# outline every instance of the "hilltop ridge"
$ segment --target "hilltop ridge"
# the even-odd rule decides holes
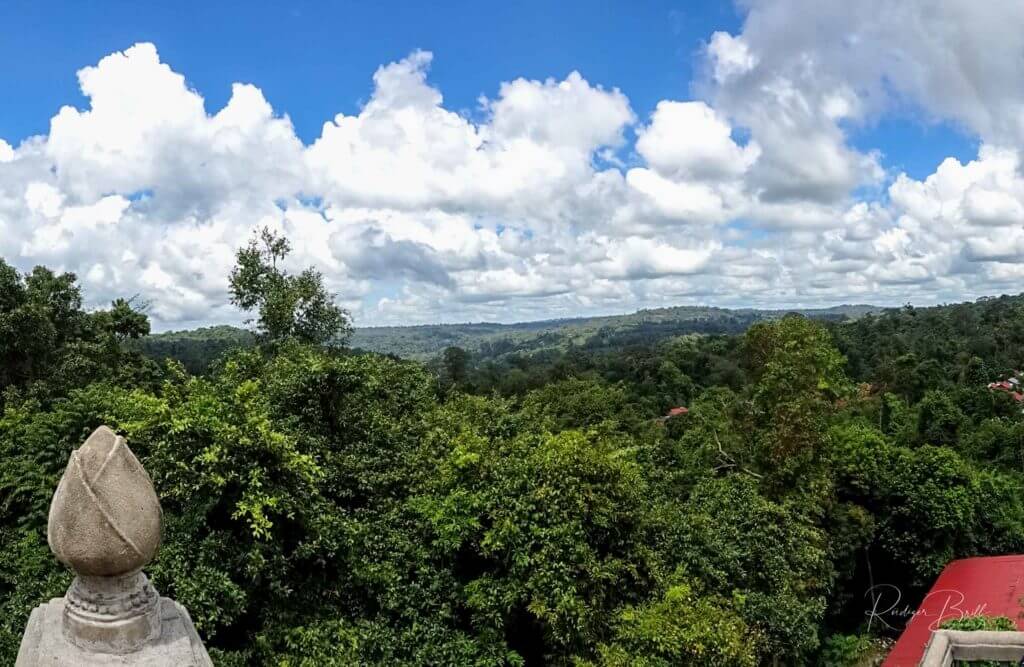
[[[350,342],[351,348],[425,361],[451,346],[457,346],[485,357],[499,356],[511,352],[528,353],[571,345],[597,347],[692,333],[721,334],[741,332],[757,321],[774,319],[794,311],[819,320],[856,319],[868,313],[881,312],[885,308],[863,304],[844,305],[813,309],[733,309],[710,306],[681,306],[639,310],[631,314],[551,319],[505,324],[489,322],[360,327],[354,329]],[[154,358],[176,358],[191,371],[198,372],[228,349],[254,344],[255,336],[246,330],[227,324],[190,330],[165,332],[146,337],[140,344],[144,352]]]

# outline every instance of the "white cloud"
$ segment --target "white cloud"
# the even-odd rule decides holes
[[[914,0],[895,3],[882,0],[830,3],[811,0],[752,0],[741,39],[759,58],[758,67],[768,72],[792,72],[803,70],[815,73],[822,89],[841,81],[857,91],[862,109],[877,113],[902,102],[917,105],[936,118],[950,119],[967,127],[990,143],[1019,142],[1024,136],[1021,112],[1024,107],[1024,89],[1019,78],[1019,63],[1024,54],[1024,5],[1014,0],[992,0],[982,3],[965,0]]]
[[[754,163],[760,151],[755,143],[740,148],[731,137],[732,127],[704,102],[684,102],[662,101],[657,106],[649,125],[638,130],[637,151],[651,167],[664,175],[695,179],[717,179],[740,176]]]
[[[598,276],[616,279],[630,279],[692,274],[699,273],[706,269],[713,254],[722,247],[716,243],[695,247],[678,248],[664,242],[644,238],[630,237],[619,241],[604,239],[608,249],[607,260],[598,264],[596,272]]]
[[[623,127],[635,120],[628,101],[619,90],[608,91],[592,86],[576,71],[560,82],[550,78],[543,82],[520,79],[501,85],[498,99],[484,102],[491,115],[486,135],[488,140],[505,147],[525,139],[544,146],[568,151],[569,155],[589,161],[591,155],[600,147],[621,144]]]
[[[1015,53],[1024,30],[1011,35],[987,9],[967,18],[958,2],[925,4],[754,2],[740,33],[710,35],[701,100],[663,99],[648,117],[637,118],[625,93],[590,81],[575,71],[560,79],[495,81],[496,92],[470,114],[452,111],[428,78],[432,55],[421,50],[375,71],[368,100],[356,114],[337,114],[308,147],[255,85],[237,83],[226,106],[216,111],[146,43],[106,57],[78,73],[87,108],[64,107],[53,117],[49,134],[12,145],[0,140],[0,255],[25,270],[37,262],[78,273],[92,305],[138,293],[151,302],[158,328],[242,319],[227,303],[227,278],[236,250],[262,224],[289,234],[295,249],[290,266],[316,264],[361,324],[540,318],[688,303],[770,306],[814,305],[856,300],[889,303],[963,298],[1008,289],[1022,276],[1015,264],[1024,258],[1024,192],[1018,131],[1023,87],[991,53],[972,54],[962,48],[983,44],[988,27]],[[881,152],[851,147],[850,129],[908,104],[965,126],[984,140],[975,161],[949,159],[924,179],[885,176]],[[946,79],[959,96],[936,85]]]
[[[479,125],[443,107],[443,97],[425,80],[431,55],[418,51],[406,59],[377,69],[373,96],[357,116],[340,115],[325,125],[321,136],[309,149],[306,156],[316,184],[331,200],[347,206],[470,211],[489,216],[534,216],[554,219],[571,213],[574,188],[584,185],[594,174],[592,158],[600,148],[617,145],[634,116],[624,95],[592,86],[575,71],[562,81],[549,80],[542,82],[519,79],[501,86],[497,99],[481,101],[488,120]]]
[[[805,201],[829,204],[843,201],[855,187],[878,182],[883,174],[876,155],[849,148],[841,121],[860,118],[862,107],[859,97],[849,85],[822,67],[812,52],[789,51],[790,45],[762,39],[762,18],[755,8],[744,27],[744,32],[739,37],[716,32],[707,49],[713,84],[707,91],[719,114],[749,131],[760,152],[749,178],[750,191],[764,202]],[[799,24],[804,19],[790,18]]]
[[[951,158],[944,161],[935,172],[921,182],[901,175],[890,188],[890,199],[900,215],[897,227],[890,230],[881,239],[899,239],[899,248],[893,243],[887,249],[894,258],[916,258],[917,265],[929,268],[928,278],[940,279],[949,272],[965,274],[959,280],[983,284],[986,279],[998,279],[1006,270],[996,264],[1018,262],[1024,258],[1024,180],[1020,173],[1020,158],[1018,150],[985,146],[981,147],[978,158],[965,164]]]
[[[663,176],[654,170],[642,168],[634,168],[627,173],[627,182],[638,192],[646,196],[660,215],[666,218],[685,221],[713,223],[726,221],[729,217],[726,199],[722,192],[714,186],[698,182],[674,181]]]
[[[923,181],[915,181],[902,174],[890,188],[891,200],[922,226],[941,224],[945,231],[958,236],[977,231],[977,227],[996,227],[1024,224],[1024,181],[1020,174],[1020,158],[1017,150],[984,145],[979,151],[978,159],[964,165],[952,158],[946,159],[935,172]]]
[[[25,189],[24,196],[25,204],[29,212],[48,218],[56,218],[62,209],[64,197],[60,190],[50,184],[43,182],[34,181],[29,183]]]
[[[715,81],[721,84],[727,83],[729,79],[743,75],[752,70],[757,64],[758,58],[752,54],[748,46],[742,39],[721,31],[716,31],[712,35],[708,45],[708,50],[713,66],[713,73]]]

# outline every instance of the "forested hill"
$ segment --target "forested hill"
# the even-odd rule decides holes
[[[459,347],[483,357],[494,357],[509,353],[529,353],[545,350],[560,350],[571,345],[591,349],[656,341],[667,337],[691,333],[735,334],[744,332],[754,322],[780,318],[788,312],[797,312],[817,319],[834,320],[853,319],[884,309],[868,305],[842,305],[823,309],[767,310],[685,306],[642,310],[626,315],[560,319],[510,324],[477,323],[355,328],[349,343],[352,348],[420,360],[433,358],[449,347]],[[150,335],[141,341],[142,350],[151,358],[178,358],[191,372],[198,372],[229,349],[252,345],[255,338],[247,331],[229,325]]]
[[[408,358],[425,359],[435,356],[451,345],[486,356],[493,356],[509,352],[527,352],[570,345],[599,347],[613,338],[616,344],[626,344],[688,333],[742,333],[754,322],[778,318],[789,312],[798,312],[814,318],[829,319],[854,318],[883,309],[866,305],[844,305],[831,308],[804,310],[765,310],[686,306],[642,310],[626,315],[563,319],[507,324],[486,323],[356,328],[351,341],[352,347]]]
[[[138,341],[141,350],[146,356],[156,359],[172,358],[178,360],[192,373],[199,373],[229,350],[252,346],[255,342],[255,336],[250,331],[227,325],[222,325],[185,331],[175,331],[147,336]]]

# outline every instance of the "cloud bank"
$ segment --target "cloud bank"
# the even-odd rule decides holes
[[[559,79],[506,81],[470,115],[451,111],[428,78],[432,54],[419,50],[372,73],[372,93],[359,113],[326,119],[320,136],[307,146],[255,85],[235,84],[227,106],[215,111],[147,44],[137,44],[77,73],[89,108],[63,107],[51,120],[49,133],[14,145],[0,138],[0,256],[24,269],[38,263],[78,273],[92,305],[137,293],[150,301],[158,329],[241,319],[227,300],[227,277],[236,250],[263,224],[287,233],[295,246],[293,265],[316,264],[360,324],[527,319],[688,303],[767,306],[822,305],[844,302],[925,303],[1020,290],[1024,252],[1024,189],[1020,150],[1024,134],[1024,85],[1017,74],[1024,52],[1024,12],[1016,2],[819,3],[808,0],[747,1],[742,31],[708,35],[697,98],[663,99],[648,117],[638,117],[624,91],[604,87],[575,71]],[[923,181],[887,170],[883,153],[854,148],[850,134],[886,115],[911,109],[924,120],[954,123],[980,142],[979,154],[965,164],[947,158]]]

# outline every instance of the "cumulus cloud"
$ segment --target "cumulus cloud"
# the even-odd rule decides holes
[[[233,260],[233,249],[245,241],[254,224],[279,220],[282,212],[273,202],[298,190],[302,183],[302,146],[286,118],[276,117],[260,92],[251,86],[236,86],[226,107],[212,117],[205,112],[202,97],[186,85],[185,79],[160,61],[154,46],[143,43],[79,71],[80,85],[90,104],[86,111],[65,107],[53,118],[49,135],[27,141],[13,151],[13,158],[0,163],[0,255],[24,267],[37,262],[77,271],[93,303],[101,303],[118,295],[140,293],[153,302],[153,315],[162,322],[238,319],[226,306],[226,276]]]
[[[340,115],[325,125],[321,136],[307,151],[307,161],[315,183],[331,200],[347,205],[414,210],[437,208],[447,211],[468,211],[488,217],[536,217],[555,221],[571,215],[577,189],[594,176],[593,155],[601,148],[621,144],[624,130],[634,119],[624,94],[593,86],[575,71],[563,80],[530,81],[521,79],[502,85],[496,100],[481,99],[487,121],[477,124],[444,107],[441,93],[429,85],[426,74],[432,55],[419,51],[405,59],[377,69],[373,96],[357,116]]]
[[[354,238],[337,235],[331,238],[336,257],[342,259],[351,273],[357,277],[381,281],[404,277],[412,280],[449,288],[455,285],[437,251],[429,244],[401,239],[397,240],[379,230],[370,227],[363,230]]]
[[[639,129],[636,150],[652,168],[665,175],[704,180],[715,180],[742,175],[756,160],[761,151],[755,142],[741,148],[732,138],[730,125],[705,103],[697,101],[691,102],[662,101],[658,104],[649,124]]]
[[[847,83],[819,65],[815,58],[807,52],[796,52],[784,59],[775,43],[762,44],[758,38],[762,31],[757,13],[753,11],[742,35],[734,36],[718,33],[713,36],[707,51],[713,73],[714,86],[709,93],[720,113],[749,132],[759,148],[760,157],[753,165],[749,186],[756,197],[764,202],[807,201],[825,204],[840,202],[856,187],[876,182],[884,175],[876,154],[860,152],[849,147],[841,122],[861,117],[860,98]],[[789,17],[797,23],[805,21],[796,13]]]
[[[1021,9],[967,11],[965,3],[817,3],[801,0],[752,1],[740,32],[709,35],[699,99],[664,99],[649,114],[637,115],[625,93],[571,71],[563,77],[496,82],[473,113],[453,111],[430,80],[431,52],[419,51],[376,69],[359,112],[327,119],[317,140],[306,146],[256,85],[236,83],[224,108],[208,110],[202,95],[149,44],[137,44],[78,72],[87,108],[63,107],[53,116],[48,135],[0,144],[0,256],[25,269],[38,262],[78,273],[92,305],[137,293],[152,302],[157,328],[241,320],[227,302],[227,278],[237,248],[264,224],[290,235],[295,250],[290,266],[315,264],[361,324],[538,318],[686,303],[768,306],[820,305],[848,301],[895,303],[963,298],[1009,289],[1023,274],[1016,263],[1024,258],[1024,190],[1019,149],[1024,88],[1002,56],[1022,51]],[[923,180],[886,172],[882,151],[857,149],[849,141],[853,129],[910,106],[930,118],[955,122],[982,140],[976,160],[949,159]],[[1006,48],[974,49],[997,37]]]
[[[932,267],[931,278],[938,278],[947,272],[961,272],[976,279],[998,274],[1002,269],[991,264],[1019,262],[1024,256],[1024,183],[1020,173],[1020,156],[1017,150],[982,145],[977,159],[963,164],[952,158],[945,160],[935,172],[920,182],[901,175],[889,189],[894,208],[901,212],[897,227],[888,231],[889,235],[898,234],[904,248],[896,251],[903,258],[913,253],[922,258],[921,265]],[[961,259],[970,264],[982,263],[980,268],[956,264]]]
[[[745,41],[726,32],[716,31],[712,35],[708,45],[708,52],[711,57],[714,80],[721,85],[727,84],[729,80],[743,75],[751,71],[758,64],[758,58],[753,54]]]
[[[744,3],[747,12],[741,36],[726,35],[708,44],[716,70],[741,73],[728,81],[729,85],[745,77],[752,82],[783,80],[798,82],[806,97],[822,99],[845,90],[856,91],[856,101],[844,115],[855,119],[889,110],[895,105],[912,104],[937,119],[955,120],[989,143],[1020,143],[1024,94],[1019,77],[1019,65],[1024,55],[1024,5],[1014,0],[992,0],[982,3],[960,0],[889,2],[882,0],[830,3],[807,0],[749,0]],[[736,61],[749,66],[729,68]]]
[[[705,246],[693,248],[678,248],[664,242],[644,238],[631,237],[617,241],[608,239],[602,240],[607,249],[607,260],[598,264],[596,272],[599,276],[616,279],[648,278],[675,275],[696,274],[706,268],[714,252],[721,247],[717,244],[709,244]]]

